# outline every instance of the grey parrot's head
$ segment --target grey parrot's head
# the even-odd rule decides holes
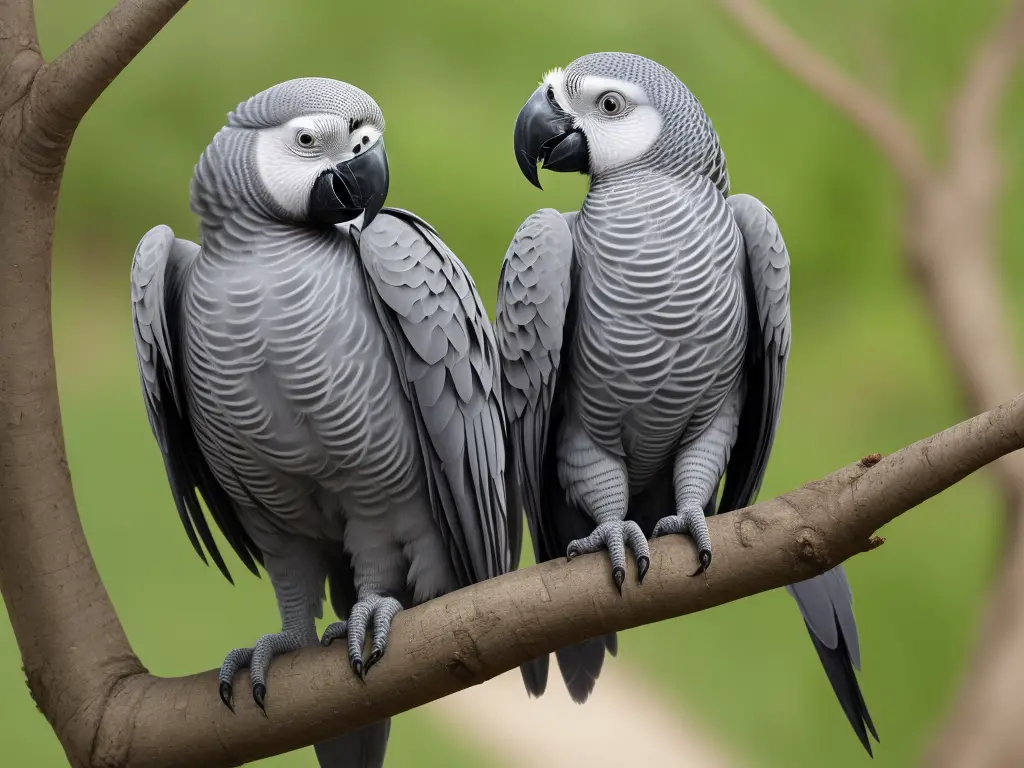
[[[539,188],[537,162],[545,169],[562,172],[580,172],[596,177],[615,171],[644,168],[674,175],[705,174],[726,194],[728,186],[724,157],[714,127],[696,98],[670,70],[648,58],[628,53],[594,53],[576,59],[567,68],[551,70],[521,110],[515,124],[514,142],[517,161],[525,177]]]
[[[385,124],[381,109],[368,94],[347,83],[325,78],[301,78],[278,84],[246,100],[228,115],[228,124],[215,137],[197,164],[192,185],[192,207],[203,217],[214,218],[222,211],[247,206],[263,216],[298,223],[334,224],[353,220],[362,213],[364,228],[377,215],[385,201],[389,186],[389,172],[383,137]]]

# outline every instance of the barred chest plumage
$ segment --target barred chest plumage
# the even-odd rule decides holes
[[[202,416],[195,428],[202,444],[217,444],[210,457],[228,454],[250,488],[266,488],[265,504],[281,514],[296,513],[305,502],[291,494],[286,498],[273,478],[280,471],[323,490],[338,493],[346,507],[371,515],[387,506],[388,501],[411,494],[422,480],[417,471],[416,446],[407,404],[366,286],[357,253],[348,238],[336,233],[309,230],[279,238],[272,231],[248,240],[248,250],[204,250],[194,265],[185,296],[184,335],[190,405]],[[395,470],[398,462],[405,462],[406,469]]]
[[[725,199],[707,178],[695,176],[684,180],[639,175],[594,183],[574,224],[574,241],[579,263],[578,315],[573,350],[573,408],[592,438],[615,452],[648,456],[655,465],[674,450],[685,433],[697,433],[709,422],[740,375],[747,330],[747,309],[744,296],[742,239]]]

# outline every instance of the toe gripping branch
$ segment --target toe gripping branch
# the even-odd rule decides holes
[[[650,552],[649,545],[638,524],[632,521],[615,520],[602,523],[588,536],[571,542],[568,547],[566,556],[568,562],[580,555],[593,553],[603,550],[608,552],[611,563],[613,582],[621,595],[626,573],[626,560],[625,553],[626,545],[634,553],[638,576],[638,581],[641,585],[650,567]]]
[[[357,677],[364,681],[370,669],[384,657],[393,618],[404,608],[397,599],[374,594],[358,601],[351,611],[348,620],[334,623],[327,627],[321,640],[323,646],[329,646],[334,640],[343,638],[347,640],[350,666]],[[364,662],[362,655],[364,649],[367,631],[371,624],[373,629],[370,653]]]

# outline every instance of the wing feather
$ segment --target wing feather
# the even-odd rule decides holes
[[[364,232],[353,230],[371,294],[415,417],[435,515],[462,585],[503,574],[517,565],[521,523],[507,514],[505,486],[505,428],[496,345],[488,319],[469,273],[429,224],[407,211],[385,208]]]
[[[770,210],[755,198],[748,195],[733,195],[728,200],[745,243],[747,259],[747,286],[751,309],[746,366],[747,389],[736,440],[729,462],[719,512],[726,512],[747,506],[753,502],[762,484],[780,416],[791,340],[789,256],[778,226]]]
[[[232,583],[232,578],[215,542],[199,501],[198,490],[226,539],[247,568],[258,576],[257,562],[262,564],[262,555],[242,527],[235,507],[228,494],[216,479],[201,452],[190,422],[181,374],[180,311],[182,292],[188,270],[199,251],[199,245],[176,238],[169,227],[158,226],[146,234],[137,246],[131,269],[131,292],[133,323],[141,386],[148,419],[162,456],[175,504],[189,540],[203,562],[207,562],[204,547],[223,575]]]
[[[503,390],[508,417],[516,506],[521,505],[527,517],[538,563],[564,553],[564,546],[543,503],[546,463],[549,435],[556,431],[556,396],[564,339],[568,327],[573,271],[573,242],[569,222],[561,213],[549,208],[540,210],[526,219],[517,231],[507,251],[499,279],[495,329],[502,360]]]

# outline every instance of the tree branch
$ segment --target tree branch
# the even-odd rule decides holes
[[[33,4],[32,0],[0,0],[0,117],[27,93],[31,81],[41,62],[37,38]]]
[[[43,66],[38,75],[34,89],[35,124],[47,134],[49,140],[59,144],[68,144],[81,119],[104,90],[185,4],[188,0],[121,0],[106,16],[55,60]]]
[[[709,520],[717,554],[709,585],[689,575],[696,564],[691,545],[680,536],[652,541],[652,566],[643,586],[629,586],[621,597],[612,585],[607,558],[597,554],[576,559],[571,563],[552,561],[474,585],[402,613],[396,618],[387,655],[363,684],[352,675],[341,648],[304,650],[276,660],[270,675],[266,719],[246,695],[239,696],[235,715],[226,710],[217,696],[217,671],[168,680],[140,674],[121,680],[111,695],[93,751],[94,764],[145,766],[230,766],[294,749],[414,707],[484,681],[541,654],[583,639],[691,613],[810,577],[878,544],[871,534],[892,519],[1006,453],[1024,447],[1024,400],[1023,396],[882,459],[872,456],[778,498]],[[635,573],[626,582],[635,585]]]
[[[1024,45],[1024,0],[1014,0],[1005,16],[993,29],[989,37],[978,48],[960,89],[951,103],[948,123],[950,164],[955,175],[978,180],[974,186],[986,188],[990,196],[998,191],[1000,171],[994,133],[994,124],[1006,90]],[[995,180],[986,184],[987,177]]]
[[[53,354],[51,316],[51,255],[55,213],[66,152],[78,121],[105,86],[183,2],[126,0],[53,64],[45,66],[38,50],[32,3],[28,0],[0,0],[0,272],[0,588],[21,654],[27,683],[39,709],[45,714],[73,766],[93,767],[93,746],[112,691],[119,680],[132,679],[145,672],[131,648],[90,553],[78,515],[66,459]]]
[[[815,51],[782,24],[756,0],[718,0],[719,4],[733,20],[741,28],[791,74],[843,114],[877,145],[895,170],[904,186],[910,190],[927,183],[932,174],[919,141],[913,129],[894,107],[844,73],[833,63]]]

